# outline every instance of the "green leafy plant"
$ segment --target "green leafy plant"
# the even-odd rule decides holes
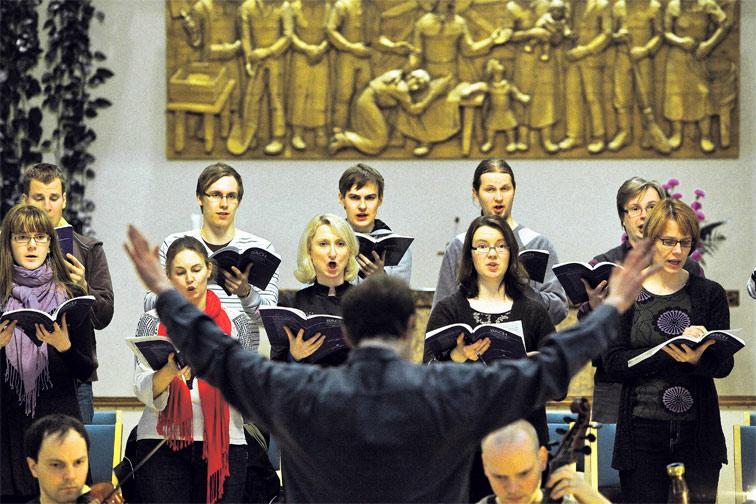
[[[37,8],[42,0],[26,0],[19,2],[0,1],[0,60],[3,64],[0,68],[0,167],[2,171],[2,179],[0,213],[4,215],[18,200],[18,180],[24,166],[41,161],[42,157],[38,147],[42,132],[42,113],[39,107],[33,104],[33,99],[41,93],[40,81],[33,74],[41,53],[40,43],[38,35],[38,19]]]
[[[44,96],[43,107],[54,116],[56,126],[49,140],[43,141],[43,148],[52,150],[55,154],[57,164],[67,173],[69,181],[66,219],[79,231],[91,234],[91,214],[95,207],[94,202],[86,197],[86,184],[96,175],[92,166],[96,158],[88,150],[98,136],[86,122],[98,115],[98,111],[111,105],[107,99],[93,96],[92,91],[113,76],[113,72],[96,64],[107,59],[103,53],[92,49],[89,30],[92,19],[104,21],[104,13],[95,9],[91,0],[50,0],[47,4],[47,17],[43,27],[48,37],[45,58],[47,69],[42,78]]]

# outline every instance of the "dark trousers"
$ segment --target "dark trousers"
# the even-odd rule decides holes
[[[174,451],[165,444],[139,470],[136,476],[136,480],[140,495],[144,502],[179,503],[206,503],[207,463],[202,457],[202,442],[195,442],[183,449]],[[229,456],[230,474],[224,482],[224,492],[221,502],[231,503],[242,502],[246,476],[247,450],[246,445],[230,445]],[[158,444],[160,440],[139,440],[137,444],[137,460],[142,460],[147,453]]]
[[[632,434],[634,457],[637,462],[634,470],[620,470],[621,487],[625,502],[664,503],[668,501],[669,481],[666,470],[666,465],[675,462],[682,462],[685,466],[685,477],[689,490],[689,503],[712,503],[716,501],[720,464],[708,464],[696,455],[696,422],[658,421],[633,417]]]
[[[91,382],[78,382],[77,392],[79,405],[83,424],[90,424],[92,421],[94,412],[93,401],[93,390]]]

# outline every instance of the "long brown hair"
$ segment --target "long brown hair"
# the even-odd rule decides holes
[[[14,263],[11,240],[14,233],[43,233],[50,236],[49,253],[45,261],[52,269],[54,282],[61,288],[65,290],[68,296],[72,295],[73,283],[68,272],[58,241],[56,232],[47,215],[44,211],[30,205],[19,204],[11,208],[2,221],[2,227],[0,231],[0,293],[2,304],[6,303],[11,294],[13,282],[13,269]]]
[[[460,261],[460,267],[458,273],[458,281],[463,292],[469,298],[477,296],[479,291],[478,280],[478,274],[474,266],[472,258],[472,244],[475,231],[482,227],[490,227],[500,232],[509,249],[509,258],[507,270],[502,281],[506,294],[515,299],[522,295],[527,284],[528,276],[518,258],[519,248],[514,233],[502,217],[495,215],[486,215],[478,217],[471,222],[465,237],[463,247],[463,254]]]

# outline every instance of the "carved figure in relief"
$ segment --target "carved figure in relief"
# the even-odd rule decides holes
[[[508,30],[511,28],[506,5],[509,0],[459,0],[456,5],[456,13],[464,18],[467,23],[471,37],[475,40],[484,39],[499,29],[504,28]],[[511,78],[512,63],[514,52],[511,44],[500,44],[494,46],[486,53],[476,57],[459,58],[459,72],[460,80],[473,82],[486,80],[485,73],[486,62],[492,57],[502,61],[507,72],[506,78]]]
[[[429,75],[425,70],[417,69],[405,75],[402,70],[396,69],[387,72],[372,80],[366,89],[362,91],[356,102],[351,129],[335,133],[328,150],[333,153],[346,147],[353,147],[369,156],[379,154],[388,144],[392,129],[391,109],[399,107],[408,114],[413,115],[422,114],[430,104],[445,92],[448,79],[439,79],[432,83]]]
[[[426,156],[430,151],[432,144],[446,140],[458,132],[460,128],[459,100],[461,92],[468,84],[459,82],[458,55],[472,56],[486,54],[493,46],[506,43],[512,32],[499,28],[488,37],[478,41],[472,39],[465,19],[455,13],[456,0],[436,0],[432,5],[432,10],[415,22],[412,44],[416,49],[409,57],[409,68],[425,68],[433,79],[447,77],[452,91],[445,99],[435,101],[422,116],[410,116],[400,114],[398,127],[402,134],[417,141],[418,145],[412,152],[417,156]]]
[[[510,0],[506,6],[509,16],[512,32],[511,43],[515,48],[513,80],[518,89],[532,98],[528,106],[519,102],[513,104],[519,124],[516,144],[517,150],[523,152],[528,150],[530,131],[538,131],[544,151],[551,154],[558,152],[559,148],[553,138],[553,126],[561,118],[557,107],[558,69],[556,58],[552,58],[547,61],[541,61],[533,50],[535,43],[547,43],[551,36],[547,29],[535,26],[539,18],[546,13],[549,5],[548,0]]]
[[[288,2],[277,0],[246,0],[240,8],[242,43],[245,67],[249,79],[244,98],[244,105],[243,127],[241,132],[232,132],[227,145],[228,150],[234,154],[241,154],[246,151],[257,134],[261,123],[269,123],[271,139],[264,149],[266,155],[276,155],[282,152],[284,146],[283,141],[286,131],[284,111],[284,78],[285,64],[284,55],[292,42],[292,12]],[[267,95],[269,105],[270,119],[261,118],[262,100]]]
[[[707,59],[707,68],[711,77],[711,91],[713,106],[713,116],[718,116],[720,144],[722,148],[728,148],[731,144],[732,117],[738,92],[738,81],[737,77],[738,71],[738,53],[733,51],[724,44],[718,44]],[[728,36],[736,21],[736,7],[739,0],[716,0],[727,17]]]
[[[335,84],[335,100],[332,121],[335,133],[342,131],[348,126],[350,108],[353,96],[365,88],[371,80],[372,75],[370,59],[372,53],[366,33],[365,18],[364,13],[367,0],[337,0],[333,5],[327,21],[327,34],[332,45],[339,51],[336,59]]]
[[[407,61],[407,57],[414,49],[409,42],[414,24],[407,21],[417,19],[420,6],[416,0],[371,0],[376,16],[376,25],[374,29],[376,40],[375,47],[376,51],[372,54],[371,63],[373,75],[381,75],[390,70],[404,67]]]
[[[568,13],[568,7],[563,0],[552,0],[549,4],[547,12],[540,17],[536,23],[535,27],[545,29],[550,33],[549,41],[538,43],[541,50],[540,61],[547,62],[551,57],[551,48],[552,44],[559,45],[564,39],[572,37],[572,32],[567,23]]]
[[[485,143],[480,147],[483,153],[489,153],[495,146],[495,137],[497,132],[504,132],[507,143],[506,151],[510,153],[516,152],[517,148],[516,141],[516,128],[518,123],[512,108],[512,102],[517,101],[523,104],[528,104],[531,96],[521,93],[517,87],[505,78],[505,68],[498,59],[490,58],[486,65],[485,73],[489,82],[481,82],[471,85],[462,92],[462,97],[465,98],[477,92],[487,93],[486,112],[484,120],[486,135]]]
[[[231,100],[231,109],[234,116],[238,113],[240,102],[241,73],[238,58],[241,52],[241,41],[237,39],[233,21],[228,19],[226,7],[227,3],[216,4],[213,0],[199,0],[193,4],[189,12],[181,11],[181,23],[187,35],[189,45],[199,51],[200,61],[205,62],[216,61],[221,62],[226,69],[230,78],[236,81]]]
[[[576,45],[565,54],[568,63],[566,71],[566,136],[559,144],[560,149],[568,150],[583,144],[584,132],[584,119],[587,114],[590,119],[590,138],[587,149],[591,154],[601,153],[605,147],[605,126],[603,112],[602,87],[605,49],[610,41],[612,32],[611,13],[608,0],[585,0],[574,3],[573,30],[576,36]]]
[[[289,88],[287,103],[288,121],[292,128],[291,146],[300,151],[307,148],[303,135],[305,129],[315,129],[316,142],[317,147],[326,147],[328,142],[326,130],[328,106],[329,76],[329,65],[327,53],[330,46],[325,27],[328,17],[329,6],[325,0],[296,0],[291,3],[293,22],[292,47],[289,75]]]
[[[612,38],[617,45],[613,74],[613,104],[616,114],[617,130],[615,135],[608,145],[608,149],[615,152],[620,150],[632,141],[632,108],[635,95],[641,112],[644,129],[640,144],[643,149],[654,147],[657,151],[666,154],[671,150],[668,139],[664,135],[657,123],[653,108],[654,98],[650,90],[655,89],[653,59],[663,43],[662,7],[658,0],[618,0],[613,9],[614,31]]]
[[[664,116],[673,124],[669,143],[674,150],[682,146],[683,134],[683,123],[694,122],[698,124],[700,149],[705,153],[712,153],[715,147],[711,137],[711,121],[710,117],[713,113],[709,76],[705,60],[726,34],[729,22],[724,12],[714,0],[671,0],[667,7],[664,19],[665,39],[670,46],[667,56],[665,72]]]

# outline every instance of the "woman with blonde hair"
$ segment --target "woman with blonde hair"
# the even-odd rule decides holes
[[[692,502],[712,502],[716,501],[719,471],[726,458],[725,438],[722,430],[714,378],[724,378],[731,372],[734,362],[732,356],[719,360],[716,353],[706,351],[713,341],[709,341],[694,349],[684,345],[667,344],[658,358],[648,359],[629,368],[628,360],[678,335],[701,337],[709,330],[729,329],[729,312],[725,291],[718,283],[689,273],[683,266],[701,237],[696,213],[686,204],[676,199],[666,199],[657,203],[647,216],[643,237],[652,241],[652,273],[643,283],[643,287],[634,305],[621,318],[620,336],[604,353],[604,366],[610,378],[622,382],[622,388],[614,452],[613,467],[619,470],[623,497],[630,502],[666,502],[669,482],[666,476],[666,464],[683,461]]]
[[[20,499],[23,503],[38,494],[38,486],[27,468],[22,445],[25,431],[35,419],[53,413],[65,414],[81,420],[81,415],[77,398],[77,380],[87,380],[96,367],[92,351],[94,343],[89,335],[93,334],[88,316],[76,325],[69,325],[65,317],[60,324],[56,323],[52,332],[37,324],[35,334],[28,335],[14,322],[0,322],[0,395],[2,420],[0,424],[0,480],[3,486],[0,501]],[[17,205],[10,210],[3,220],[0,235],[0,312],[28,308],[51,312],[67,299],[87,294],[70,279],[53,225],[44,211],[28,205]],[[35,336],[41,343],[38,347],[30,336]]]
[[[292,307],[303,311],[309,315],[314,314],[341,315],[341,299],[351,286],[349,282],[355,278],[359,271],[357,260],[359,246],[351,226],[343,219],[333,214],[326,213],[314,216],[308,223],[300,239],[298,250],[297,268],[293,274],[299,281],[310,285],[290,295],[282,295],[279,299],[279,306]],[[285,347],[275,346],[271,348],[271,359],[286,361],[302,361],[311,355],[323,344],[324,336],[316,335],[305,341],[300,333],[289,339],[289,345]],[[332,353],[320,360],[318,364],[325,366],[337,365],[345,361],[348,349]]]

